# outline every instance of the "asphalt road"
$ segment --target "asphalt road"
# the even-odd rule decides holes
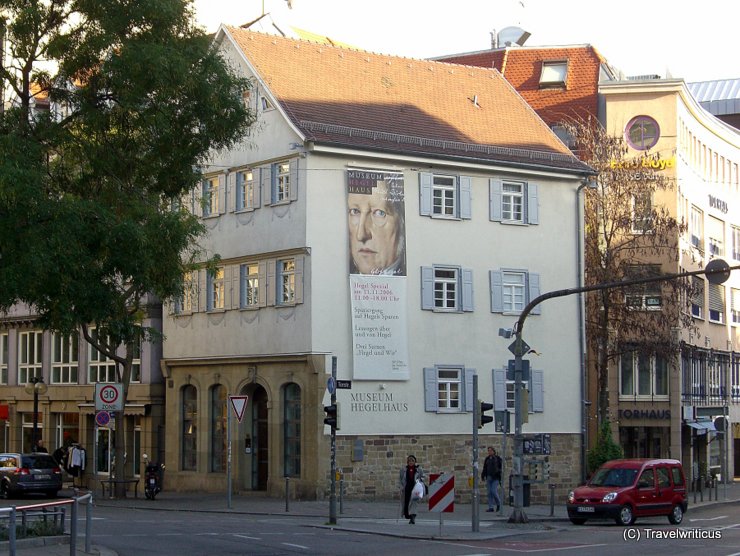
[[[598,554],[604,556],[632,554],[679,555],[699,554],[703,556],[740,554],[740,503],[691,509],[680,527],[671,526],[665,518],[641,519],[631,528],[620,527],[610,522],[589,522],[582,526],[562,522],[521,527],[510,536],[485,540],[435,540],[406,538],[341,530],[329,528],[321,518],[306,516],[266,516],[158,511],[103,507],[96,508],[93,526],[95,542],[113,549],[121,556],[274,555],[374,555],[423,554],[427,556],[487,554]]]

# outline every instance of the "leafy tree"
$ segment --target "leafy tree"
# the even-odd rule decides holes
[[[613,440],[610,422],[604,419],[600,425],[597,440],[594,446],[588,453],[588,466],[589,474],[593,473],[605,462],[615,459],[619,459],[623,457],[623,449]]]
[[[9,100],[0,114],[0,311],[22,301],[33,307],[42,326],[64,334],[81,329],[86,340],[117,363],[118,380],[124,384],[124,403],[127,396],[135,347],[157,333],[142,326],[144,314],[163,300],[171,300],[182,292],[184,274],[200,256],[198,242],[205,229],[188,211],[177,209],[179,200],[199,182],[199,168],[212,150],[232,147],[245,136],[254,118],[241,99],[249,84],[226,63],[203,30],[195,26],[189,0],[0,0],[0,23],[5,22],[6,58],[0,66],[0,82]],[[116,461],[123,461],[123,426],[116,428]],[[125,357],[117,354],[118,347],[125,346]]]
[[[566,127],[576,143],[576,154],[597,172],[594,189],[587,189],[585,207],[585,285],[607,284],[677,272],[676,266],[680,236],[687,227],[675,218],[661,201],[675,195],[675,185],[664,170],[666,163],[658,154],[647,153],[633,158],[622,137],[611,136],[596,120],[571,121]],[[586,330],[590,353],[595,355],[598,423],[609,421],[609,370],[624,353],[635,351],[648,356],[660,355],[675,364],[678,338],[675,329],[680,326],[692,327],[691,317],[680,308],[691,293],[690,281],[672,280],[621,288],[612,288],[594,291],[588,295],[586,306]]]

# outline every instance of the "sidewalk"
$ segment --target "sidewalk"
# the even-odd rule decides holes
[[[422,504],[414,526],[399,516],[399,501],[384,500],[370,501],[336,499],[336,524],[329,524],[330,510],[329,500],[313,501],[288,501],[286,510],[286,499],[272,498],[253,492],[232,495],[230,509],[226,494],[175,493],[166,491],[159,494],[155,501],[146,500],[143,495],[139,498],[116,499],[104,498],[96,491],[95,506],[185,512],[211,512],[315,518],[309,526],[408,538],[459,540],[481,540],[518,535],[529,531],[569,526],[564,500],[557,500],[552,512],[549,505],[536,505],[523,508],[530,522],[523,524],[509,524],[508,519],[511,514],[511,507],[505,505],[499,513],[487,513],[485,503],[480,506],[478,531],[472,531],[472,506],[468,504],[455,504],[453,513],[431,513],[426,510],[426,505]],[[67,544],[42,545],[37,538],[18,542],[17,555],[22,556],[69,556],[69,537],[56,540]],[[710,501],[708,491],[704,491],[704,500],[689,494],[688,516],[693,508],[709,505],[740,502],[740,482],[717,487],[718,501],[713,493]],[[95,544],[94,536],[92,554],[103,556],[115,556],[115,552]],[[84,556],[84,537],[79,538],[76,554]],[[29,541],[40,544],[31,545]]]

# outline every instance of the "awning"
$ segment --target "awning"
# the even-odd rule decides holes
[[[687,425],[698,430],[704,430],[709,431],[716,432],[716,429],[712,421],[698,421],[696,422],[688,422]]]

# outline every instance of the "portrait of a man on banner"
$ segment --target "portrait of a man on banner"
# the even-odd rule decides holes
[[[403,177],[401,173],[363,170],[348,170],[348,221],[350,252],[350,274],[398,276],[406,276],[405,221],[405,207]]]

